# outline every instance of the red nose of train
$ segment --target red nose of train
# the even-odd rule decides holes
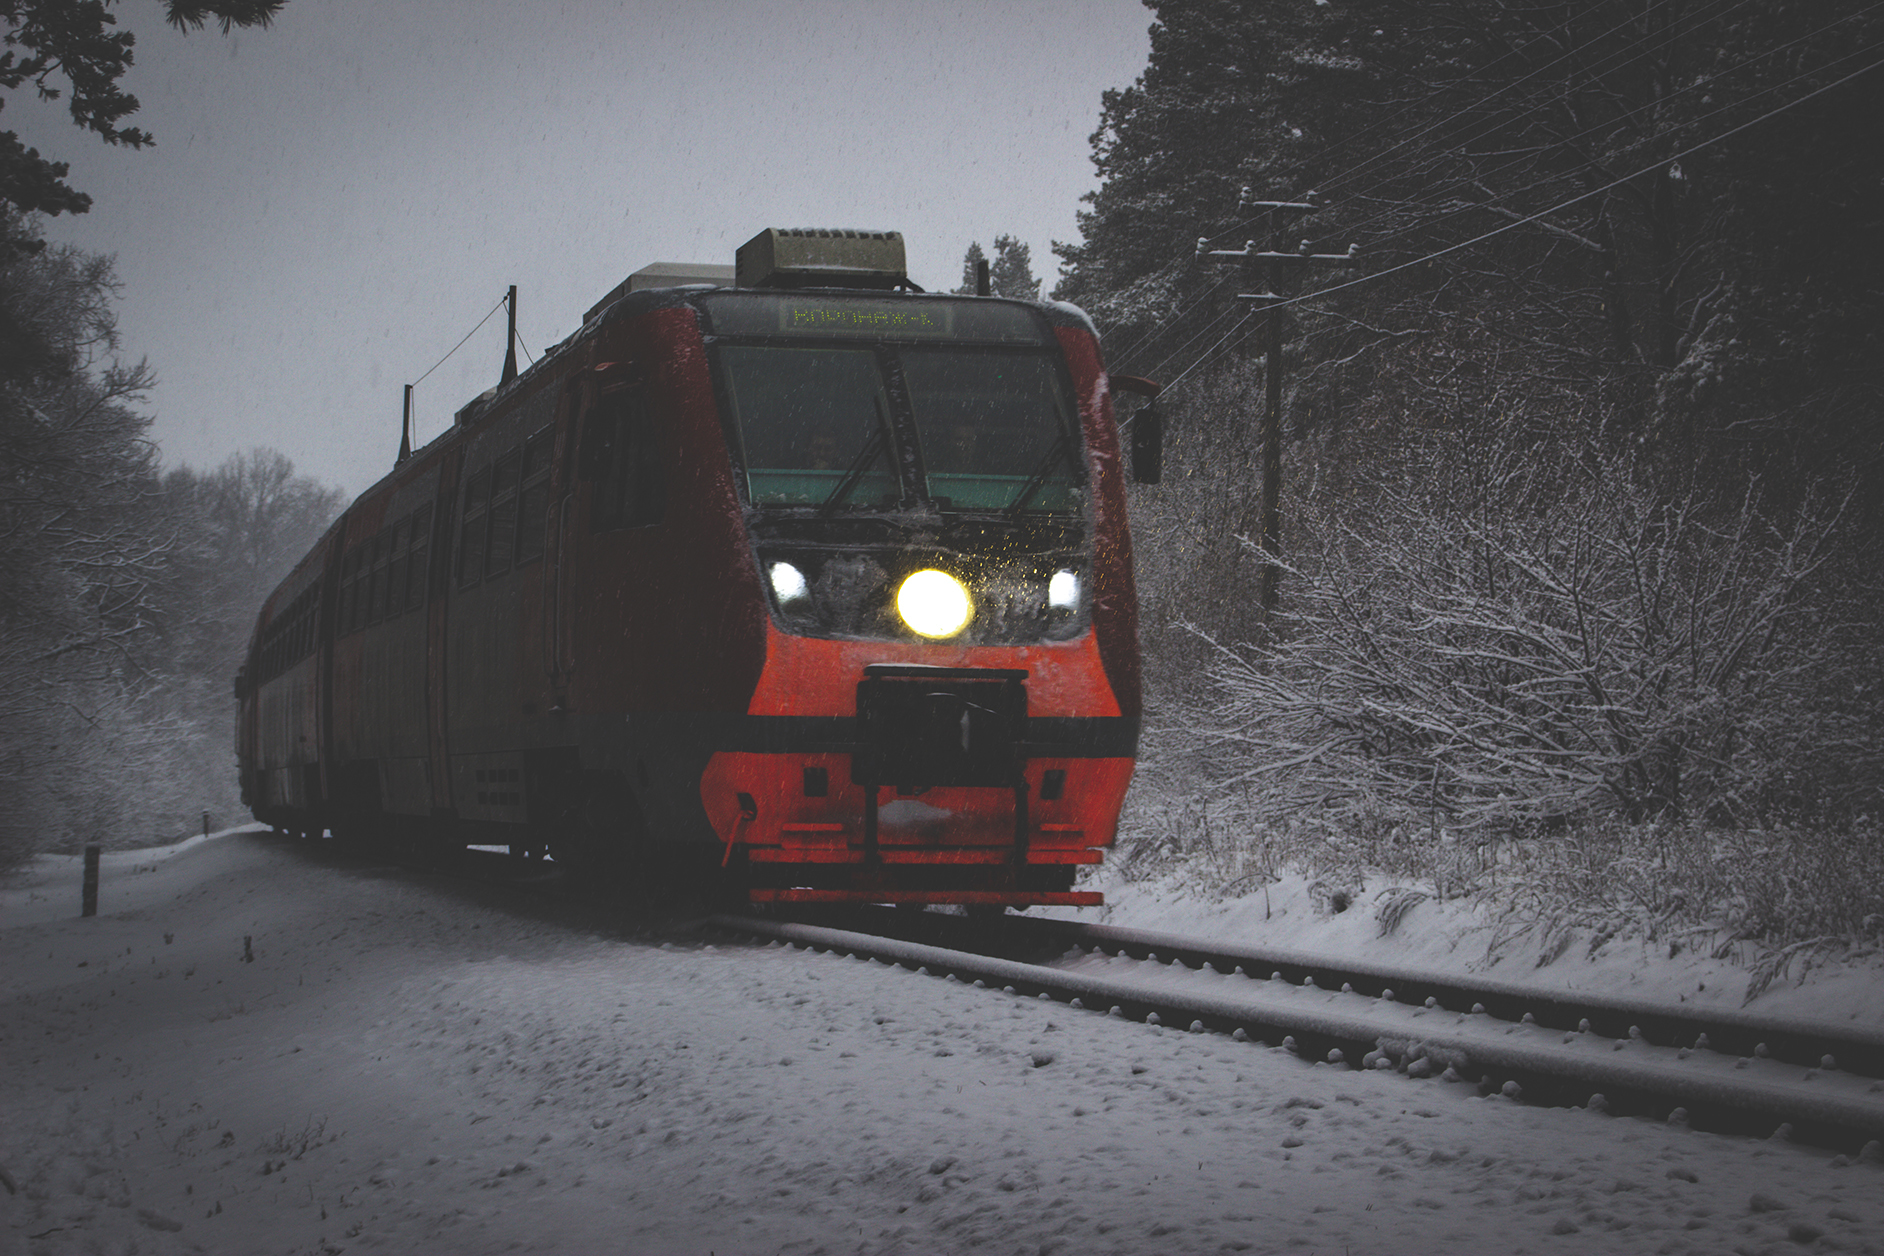
[[[804,639],[777,634],[753,709],[781,708],[779,736],[802,738],[801,744],[715,754],[701,782],[702,801],[725,846],[723,863],[742,865],[752,902],[866,902],[1092,906],[1104,901],[1098,892],[1071,888],[1079,866],[1098,863],[1110,842],[1133,764],[1129,745],[1108,745],[1124,731],[1091,638],[1029,647],[964,648],[940,652],[930,647]],[[831,710],[832,718],[804,717],[804,711]]]

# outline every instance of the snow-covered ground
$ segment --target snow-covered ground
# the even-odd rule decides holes
[[[682,930],[623,931],[607,914],[400,869],[344,863],[279,838],[240,833],[106,858],[99,918],[79,920],[77,862],[44,858],[0,895],[0,1162],[0,1253],[642,1252],[651,1253],[1288,1251],[1292,1253],[1874,1251],[1884,1247],[1884,1169],[1863,1163],[1834,1167],[1832,1153],[1477,1097],[1475,1088],[1320,1066],[1222,1037],[1171,1032],[828,955],[693,940]],[[1363,912],[1318,917],[1304,895],[1281,917],[1277,895],[1209,909],[1144,882],[1114,889],[1113,922],[1422,962],[1445,946],[1439,906],[1425,903],[1386,941]],[[1646,953],[1536,970],[1540,979],[1681,994],[1709,978],[1645,963]],[[1841,976],[1820,983],[1819,1014],[1876,1013],[1861,997],[1825,1007]],[[1470,938],[1448,952],[1471,967]]]

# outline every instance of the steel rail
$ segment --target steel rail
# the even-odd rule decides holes
[[[1497,1019],[1521,1023],[1526,1015],[1545,1027],[1590,1032],[1606,1038],[1633,1038],[1668,1047],[1697,1047],[1728,1055],[1770,1057],[1806,1067],[1822,1067],[1828,1055],[1840,1071],[1884,1078],[1884,1033],[1824,1022],[1800,1022],[1727,1010],[1675,1007],[1649,1001],[1544,989],[1466,975],[1441,976],[1405,967],[1325,957],[1286,948],[1243,946],[1159,932],[1058,920],[1005,917],[991,931],[958,918],[931,913],[904,919],[889,911],[870,914],[869,925],[903,937],[917,929],[965,949],[1001,945],[1003,937],[1099,950],[1198,968],[1207,963],[1222,973],[1241,967],[1249,977],[1274,976],[1295,986],[1309,980],[1326,990],[1350,986],[1358,994],[1389,995],[1399,1003],[1433,1005],[1462,1013],[1478,1008]]]
[[[1814,1093],[1802,1085],[1710,1076],[1682,1067],[1671,1049],[1651,1048],[1662,1060],[1622,1060],[1460,1034],[1413,1032],[1402,1022],[1128,982],[862,932],[743,916],[717,915],[704,922],[724,931],[886,961],[933,974],[1009,987],[1019,994],[1078,1001],[1081,1006],[1126,1017],[1280,1043],[1305,1059],[1372,1063],[1378,1068],[1419,1058],[1444,1067],[1447,1079],[1477,1080],[1481,1090],[1554,1106],[1584,1105],[1621,1114],[1642,1114],[1721,1132],[1767,1135],[1779,1128],[1795,1139],[1879,1159],[1877,1140],[1884,1132],[1884,1096],[1856,1097]]]

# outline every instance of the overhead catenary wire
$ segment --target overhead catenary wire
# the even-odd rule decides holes
[[[508,298],[504,297],[499,300],[459,342],[423,374],[412,382],[415,387],[437,369],[471,338],[497,311],[505,306]]]

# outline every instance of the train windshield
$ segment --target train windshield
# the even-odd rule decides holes
[[[893,465],[887,396],[877,356],[869,349],[738,345],[722,347],[719,357],[726,398],[740,428],[752,501],[756,504],[895,506],[902,492]]]
[[[1082,478],[1071,420],[1053,360],[1042,353],[996,353],[922,348],[900,355],[916,429],[923,450],[929,495],[941,506],[963,509],[1075,509]]]
[[[899,299],[738,294],[708,298],[717,375],[752,504],[874,511],[927,502],[946,510],[977,512],[1069,512],[1081,509],[1085,479],[1082,451],[1057,346],[1026,307]]]

